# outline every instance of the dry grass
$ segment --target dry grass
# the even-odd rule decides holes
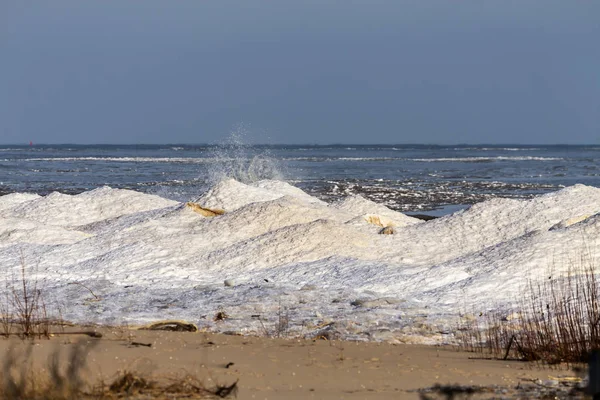
[[[37,279],[32,279],[28,276],[28,272],[23,255],[21,255],[21,265],[19,277],[13,277],[12,282],[7,282],[5,290],[0,299],[0,335],[7,337],[13,335],[17,335],[23,338],[44,337],[48,338],[50,334],[50,328],[51,320],[48,315],[47,308],[42,289]]]
[[[46,373],[35,371],[32,366],[32,351],[35,345],[30,342],[26,345],[25,350],[19,351],[14,346],[10,348],[3,361],[1,374],[0,397],[4,399],[22,399],[47,400],[74,399],[81,392],[84,384],[80,374],[84,368],[88,352],[95,346],[95,341],[81,340],[72,347],[66,359],[63,363],[58,350],[52,353],[47,364]],[[61,368],[62,364],[66,368]]]
[[[261,328],[262,336],[272,338],[284,338],[289,336],[290,324],[289,310],[280,303],[277,310],[275,322],[269,327],[265,324],[265,320],[262,318],[258,318]]]
[[[463,325],[463,347],[470,350],[487,352],[497,358],[541,362],[547,364],[572,363],[586,363],[593,350],[600,349],[600,288],[594,264],[587,259],[581,261],[576,267],[571,266],[566,276],[556,278],[549,274],[548,279],[541,283],[529,283],[527,293],[523,297],[518,311],[512,314],[512,318],[506,318],[506,314],[492,313],[477,321],[469,321]]]
[[[200,399],[213,398],[225,398],[237,395],[237,381],[230,385],[219,385],[213,388],[209,388],[205,387],[202,381],[190,375],[186,375],[173,379],[168,380],[162,384],[158,382],[142,376],[130,371],[123,371],[107,388],[106,387],[89,394],[95,398],[106,399],[124,398],[133,399],[143,399],[147,398],[156,399],[167,399],[190,398]]]
[[[189,398],[193,399],[226,398],[237,395],[237,381],[228,385],[205,386],[201,380],[190,375],[156,381],[132,371],[122,371],[108,384],[101,382],[94,385],[88,385],[82,375],[85,370],[88,355],[99,340],[81,339],[72,346],[66,357],[62,357],[59,350],[54,351],[49,358],[45,369],[40,370],[33,367],[32,356],[34,345],[31,341],[24,346],[12,347],[4,357],[0,374],[0,398],[13,400],[29,399],[33,400],[110,399],[166,399]]]
[[[8,285],[7,284],[6,290],[2,293],[2,297],[0,300],[0,335],[6,337],[11,336],[13,332],[15,320],[12,309],[10,292]]]

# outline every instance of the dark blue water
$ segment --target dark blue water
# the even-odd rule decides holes
[[[428,146],[424,145],[304,146],[275,146],[123,145],[44,145],[38,146],[0,146],[0,194],[15,192],[30,192],[45,194],[54,191],[77,193],[104,185],[153,193],[179,200],[195,199],[212,182],[226,175],[248,182],[264,178],[283,179],[324,200],[330,200],[350,194],[359,194],[398,210],[407,211],[428,210],[446,205],[471,204],[494,196],[526,198],[578,183],[600,187],[600,146]]]

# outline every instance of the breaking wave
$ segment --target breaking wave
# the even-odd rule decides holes
[[[519,156],[510,157],[508,156],[499,156],[497,157],[459,157],[437,158],[416,158],[410,159],[411,161],[424,162],[483,162],[506,161],[555,161],[564,160],[563,158],[557,157],[553,157]]]
[[[557,161],[564,160],[564,158],[556,157],[517,156],[512,157],[508,156],[499,156],[497,157],[454,157],[432,158],[414,158],[392,157],[294,157],[284,158],[288,161],[303,161],[324,162],[347,161],[359,162],[364,161],[402,161],[425,162],[462,162],[466,163],[471,162],[484,162],[507,161]]]
[[[208,163],[216,160],[208,158],[177,157],[49,157],[47,158],[30,158],[22,160],[24,161],[47,161],[51,162],[56,161],[56,162],[73,161],[99,161],[122,162],[145,162],[168,163]]]
[[[282,172],[282,167],[275,158],[271,156],[271,151],[267,148],[259,148],[249,145],[247,137],[250,133],[243,125],[235,129],[224,141],[211,148],[209,151],[211,162],[208,166],[208,182],[213,184],[228,178],[232,178],[240,182],[248,184],[260,181],[265,179],[284,180],[284,175]]]

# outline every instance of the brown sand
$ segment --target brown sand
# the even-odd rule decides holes
[[[35,340],[32,353],[35,368],[43,368],[49,356],[58,349],[65,355],[81,339],[96,343],[87,357],[86,380],[110,382],[120,370],[129,370],[153,379],[161,379],[188,374],[198,376],[209,386],[214,383],[229,384],[239,379],[238,399],[419,399],[419,394],[415,390],[436,384],[499,385],[513,388],[519,384],[534,379],[546,380],[558,376],[574,376],[568,369],[549,369],[522,362],[476,359],[477,355],[444,347],[316,340],[276,339],[196,333],[146,331],[102,328],[103,337],[99,339],[78,335],[57,335],[48,340]],[[0,339],[0,354],[5,355],[10,346],[26,347],[28,341]],[[152,345],[131,345],[132,342]]]

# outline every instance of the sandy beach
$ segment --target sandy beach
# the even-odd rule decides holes
[[[140,377],[166,385],[188,375],[195,377],[209,389],[218,384],[226,386],[237,381],[237,399],[419,399],[422,393],[432,398],[446,398],[431,391],[420,392],[437,384],[446,385],[450,384],[483,389],[470,398],[534,398],[546,392],[566,393],[568,389],[563,382],[573,383],[574,373],[566,367],[544,368],[531,363],[485,359],[481,356],[445,346],[430,346],[340,341],[288,339],[276,339],[203,333],[147,331],[118,328],[94,328],[103,338],[93,338],[83,335],[56,335],[47,340],[23,341],[15,339],[0,341],[0,353],[6,363],[8,350],[13,346],[13,354],[23,354],[31,346],[32,370],[43,374],[48,367],[48,359],[57,351],[66,369],[68,354],[82,342],[89,351],[82,373],[85,382],[96,385],[101,382],[108,386],[124,371],[129,371]],[[66,331],[73,331],[91,328],[70,328]],[[183,398],[175,396],[164,394],[164,398]]]

